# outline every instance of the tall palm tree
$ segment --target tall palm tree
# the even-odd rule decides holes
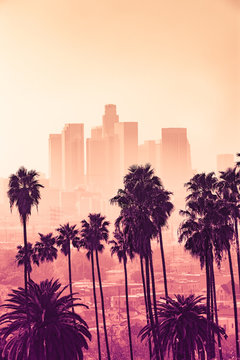
[[[109,222],[105,220],[105,217],[100,214],[91,214],[91,212],[88,216],[89,221],[85,220],[81,221],[82,226],[81,233],[80,247],[86,248],[88,258],[92,257],[91,258],[92,269],[93,285],[94,298],[95,304],[95,311],[97,331],[99,359],[101,359],[100,340],[99,328],[98,323],[97,302],[95,288],[94,258],[94,251],[95,254],[97,269],[100,290],[102,310],[103,322],[105,338],[107,354],[108,360],[110,360],[110,353],[107,333],[107,329],[105,315],[104,298],[103,294],[101,276],[99,263],[98,252],[103,252],[104,246],[101,242],[103,239],[106,243],[108,240],[109,232],[108,228]]]
[[[212,253],[214,246],[214,235],[215,223],[218,219],[215,208],[217,197],[215,190],[217,182],[217,179],[214,173],[205,174],[203,173],[194,175],[186,185],[189,194],[186,198],[186,211],[180,211],[180,214],[187,218],[183,221],[179,228],[179,242],[185,241],[185,249],[190,250],[191,254],[200,258],[201,268],[205,265],[207,297],[206,299],[207,313],[208,324],[211,316],[211,295],[213,294],[211,291],[211,279],[210,275],[212,267],[211,268]],[[207,347],[207,355],[208,359],[214,356],[214,340],[210,335],[210,329],[208,326]]]
[[[125,283],[126,309],[127,313],[128,328],[130,355],[131,360],[133,360],[133,354],[132,341],[131,330],[130,319],[129,308],[128,291],[128,287],[127,264],[127,256],[132,260],[134,256],[131,240],[129,242],[128,233],[128,224],[124,223],[124,218],[120,217],[116,220],[115,225],[114,237],[116,240],[108,242],[112,244],[111,251],[111,255],[117,254],[120,264],[123,260],[124,271]]]
[[[3,356],[10,360],[49,360],[56,359],[63,360],[68,359],[79,360],[83,360],[83,348],[88,349],[87,340],[91,340],[91,336],[87,324],[78,313],[73,313],[70,310],[72,306],[87,306],[80,303],[77,298],[73,298],[69,295],[62,296],[63,291],[67,288],[60,289],[61,285],[58,280],[46,280],[38,284],[32,281],[28,282],[28,293],[31,330],[30,337],[28,330],[26,309],[25,305],[26,299],[26,295],[23,288],[19,288],[11,293],[3,306],[8,312],[4,314],[0,317],[0,335],[6,342],[3,351]],[[73,326],[73,319],[75,323]]]
[[[145,263],[146,295],[147,305],[149,317],[152,327],[154,322],[152,310],[152,301],[155,309],[155,321],[157,324],[156,305],[156,296],[152,255],[151,244],[151,239],[159,235],[160,247],[162,258],[165,293],[167,296],[167,280],[162,238],[162,228],[166,223],[167,219],[173,208],[173,206],[170,201],[170,193],[164,189],[159,178],[155,176],[150,164],[143,166],[131,166],[128,172],[124,178],[124,189],[119,189],[117,195],[111,199],[111,203],[120,205],[121,211],[121,216],[126,216],[131,216],[134,227],[134,235],[133,239],[134,251],[139,254],[142,263],[143,258]],[[153,338],[155,349],[158,347],[157,336],[157,332],[153,334]],[[153,299],[151,299],[151,289],[150,282],[152,286]],[[161,359],[157,351],[156,351],[157,359]]]
[[[61,226],[55,230],[58,232],[56,243],[58,247],[60,247],[61,251],[64,255],[68,257],[68,264],[69,284],[71,298],[73,296],[72,283],[71,259],[71,245],[74,247],[78,248],[79,242],[79,231],[76,227],[76,225],[71,226],[67,223]],[[72,309],[73,313],[74,311],[74,306]]]
[[[39,261],[35,246],[33,248],[32,243],[28,242],[27,245],[27,267],[28,281],[30,281],[30,275],[32,271],[32,263],[37,265],[38,267],[39,265]],[[16,257],[16,259],[18,266],[26,264],[25,263],[25,248],[20,245],[17,246],[18,251]]]
[[[53,235],[52,233],[47,233],[49,234],[44,235],[41,233],[39,233],[40,239],[40,241],[36,242],[35,247],[39,261],[43,262],[45,261],[50,262],[48,261],[53,262],[57,257],[58,249],[54,246],[56,243],[56,239]]]
[[[232,168],[229,168],[225,171],[220,171],[220,179],[217,185],[218,186],[219,194],[224,201],[228,204],[228,208],[231,212],[231,216],[234,222],[235,238],[236,243],[237,261],[238,265],[238,269],[239,287],[240,285],[240,250],[239,243],[238,224],[240,217],[240,173],[239,168],[236,166]]]
[[[181,295],[175,295],[176,300],[169,297],[161,299],[165,301],[160,301],[158,306],[159,332],[160,343],[165,355],[169,358],[170,352],[174,360],[195,360],[197,352],[197,359],[205,360],[205,356],[207,335],[207,326],[215,333],[222,335],[226,338],[225,330],[207,319],[204,315],[206,315],[206,306],[201,303],[204,297],[191,295],[186,297]],[[150,325],[146,325],[140,332],[142,342],[146,338],[151,337],[153,330]]]
[[[21,223],[23,224],[24,246],[25,252],[24,275],[25,291],[27,295],[27,246],[27,232],[26,225],[30,215],[33,206],[39,207],[38,206],[40,198],[40,189],[44,186],[38,183],[38,178],[39,174],[34,170],[27,171],[27,169],[21,166],[18,171],[14,174],[10,175],[9,180],[8,191],[7,193],[9,198],[11,211],[15,204],[19,213]]]

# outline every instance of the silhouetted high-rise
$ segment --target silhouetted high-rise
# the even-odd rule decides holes
[[[105,113],[102,118],[103,127],[102,125],[103,131],[103,137],[113,136],[114,134],[114,123],[118,123],[119,121],[119,117],[116,112],[116,105],[112,104],[109,104],[105,105]]]
[[[72,123],[74,124],[66,124],[62,132],[62,154],[63,176],[63,188],[70,191],[80,186],[84,183],[84,124]]]
[[[191,165],[190,146],[187,137],[187,128],[163,128],[162,131],[162,176],[167,185],[171,188],[176,190],[181,189],[184,183],[188,180],[191,175]]]
[[[49,170],[50,186],[53,188],[57,189],[61,189],[62,185],[62,139],[61,134],[50,134],[49,137]]]

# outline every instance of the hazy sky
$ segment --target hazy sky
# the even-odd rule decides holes
[[[0,0],[0,143],[1,159],[0,176],[7,176],[21,165],[48,173],[48,133],[60,133],[66,122],[84,122],[85,134],[89,136],[91,127],[100,125],[105,103],[116,103],[120,121],[139,121],[139,140],[160,139],[162,127],[187,127],[191,146],[193,167],[207,171],[215,168],[216,153],[235,153],[240,150],[240,9],[239,0],[83,0]]]

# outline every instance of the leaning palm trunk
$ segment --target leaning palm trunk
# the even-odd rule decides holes
[[[240,290],[240,254],[239,243],[238,226],[238,221],[236,217],[234,219],[235,234],[236,244],[237,259],[238,265],[238,269],[239,285],[239,292]]]
[[[148,305],[147,301],[146,288],[145,278],[144,271],[143,262],[143,258],[141,255],[140,257],[141,271],[142,281],[144,294],[144,298],[146,313],[146,317],[147,323],[148,325],[150,321],[149,320]],[[149,347],[149,356],[151,360],[152,355],[151,342],[150,338],[148,341]]]
[[[100,338],[99,327],[98,316],[97,299],[96,294],[95,281],[94,264],[94,260],[93,251],[91,251],[91,259],[92,273],[93,291],[94,298],[95,312],[96,323],[97,333],[98,351],[99,360],[101,360],[101,351]]]
[[[99,264],[98,255],[98,251],[96,250],[95,252],[96,256],[96,260],[98,275],[100,291],[102,307],[103,324],[104,328],[105,340],[106,344],[107,354],[108,360],[111,360],[109,347],[108,340],[107,331],[105,315],[104,300],[103,292],[102,287],[101,277]]]
[[[146,288],[147,292],[148,308],[149,315],[153,338],[154,346],[155,348],[156,360],[160,360],[159,351],[158,340],[156,335],[154,319],[153,320],[152,305],[151,301],[150,284],[149,263],[149,261],[148,256],[145,256],[145,260],[146,276]]]
[[[72,301],[73,303],[73,296],[72,283],[72,279],[71,264],[71,253],[70,242],[69,240],[68,251],[68,267],[69,277],[69,281],[70,293]],[[74,308],[72,305],[72,311],[74,314]]]
[[[211,281],[212,289],[214,304],[215,320],[217,327],[219,326],[218,319],[217,303],[216,298],[216,292],[215,279],[213,263],[213,256],[211,256]],[[217,335],[218,341],[219,359],[222,360],[223,360],[222,352],[221,341],[221,337],[219,333]]]
[[[28,273],[28,263],[27,256],[28,258],[27,245],[27,237],[26,222],[26,218],[24,215],[22,220],[23,222],[23,226],[24,244],[24,279],[25,293],[27,298],[27,291]]]
[[[168,296],[167,281],[166,268],[164,252],[162,236],[162,232],[160,227],[159,232],[160,249],[161,252],[162,264],[163,273],[164,281],[165,297],[167,298]]]
[[[210,283],[209,264],[209,255],[208,244],[208,240],[206,237],[205,242],[205,260],[206,280],[206,288],[207,300],[206,304],[207,310],[207,342],[206,346],[207,356],[207,360],[210,360],[211,358],[211,337],[209,323],[210,325]]]
[[[130,352],[130,356],[131,360],[133,360],[133,351],[132,342],[131,331],[130,318],[129,309],[128,292],[128,287],[127,270],[126,262],[126,258],[125,256],[123,262],[124,266],[125,284],[125,288],[126,304],[127,316],[128,326],[129,344]]]
[[[236,350],[237,360],[239,360],[240,359],[239,346],[238,326],[238,318],[237,311],[236,294],[235,289],[234,276],[232,262],[231,256],[230,245],[227,250],[228,254],[229,264],[229,266],[231,277],[232,292],[233,298],[234,311],[235,327],[235,334],[236,346]]]

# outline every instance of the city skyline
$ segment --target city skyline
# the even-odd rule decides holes
[[[84,123],[86,137],[90,136],[90,129],[98,125],[104,104],[109,103],[117,104],[123,122],[137,121],[139,125],[139,142],[160,138],[161,128],[174,127],[188,128],[188,135],[192,148],[192,166],[200,171],[215,170],[216,155],[222,153],[234,154],[239,151],[240,115],[239,89],[240,9],[237,1],[219,0],[195,2],[184,0],[180,3],[174,0],[168,3],[161,1],[140,2],[133,1],[119,3],[107,0],[100,3],[94,2],[72,1],[57,3],[53,0],[39,2],[7,0],[0,2],[0,47],[0,152],[6,155],[0,170],[0,176],[6,177],[22,165],[47,173],[47,145],[49,133],[59,133],[66,123]]]

